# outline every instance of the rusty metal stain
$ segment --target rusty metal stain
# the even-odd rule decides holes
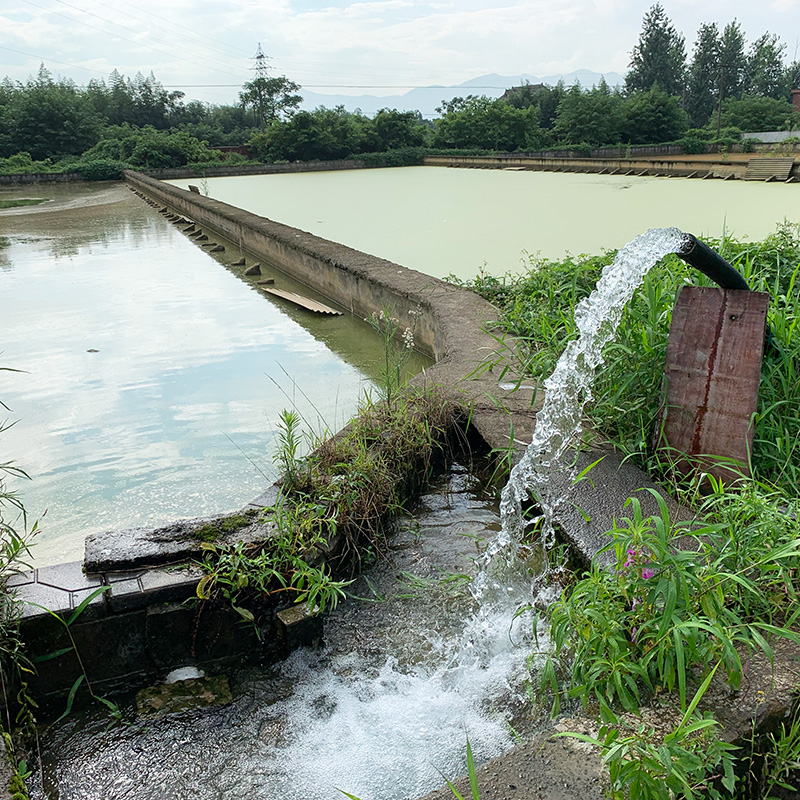
[[[749,474],[749,459],[753,439],[752,416],[756,410],[768,297],[762,293],[743,291],[727,291],[710,287],[683,287],[675,306],[667,349],[665,368],[666,396],[663,424],[663,435],[669,448],[692,458],[678,460],[676,467],[685,474],[698,465],[720,478],[730,480],[738,474]],[[719,464],[726,461],[735,462],[729,470]]]

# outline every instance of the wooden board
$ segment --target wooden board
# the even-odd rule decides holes
[[[768,300],[768,294],[738,290],[727,290],[705,287],[683,287],[675,306],[668,342],[665,367],[666,397],[663,422],[663,436],[671,450],[690,455],[692,459],[679,459],[677,468],[686,474],[698,466],[704,470],[721,458],[739,463],[731,469],[711,468],[710,473],[728,482],[740,471],[749,476],[749,460],[753,439],[752,416],[756,410]]]
[[[340,315],[343,313],[310,298],[305,297],[297,293],[278,289],[261,286],[261,290],[268,293],[289,301],[299,306],[316,313],[335,315]]]

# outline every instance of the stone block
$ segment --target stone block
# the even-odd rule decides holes
[[[227,704],[233,701],[227,677],[223,675],[217,676],[205,676],[149,687],[138,692],[136,696],[137,713],[141,716],[148,716],[175,713],[207,707]]]
[[[317,646],[321,643],[323,634],[323,618],[318,612],[310,612],[305,604],[298,604],[276,613],[276,628],[279,645],[285,657],[295,649],[306,646],[307,647]]]
[[[16,576],[9,581],[9,585],[23,605],[22,615],[23,620],[41,616],[48,616],[50,611],[57,613],[66,619],[79,607],[82,602],[103,586],[102,576],[91,576],[83,573],[81,561],[39,568],[25,574]],[[107,604],[102,593],[96,596],[82,612],[81,619],[93,619],[107,614]]]

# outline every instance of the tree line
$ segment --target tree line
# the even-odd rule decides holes
[[[259,77],[243,86],[236,105],[215,105],[185,100],[182,91],[167,91],[153,75],[126,78],[114,70],[107,81],[93,79],[83,88],[64,78],[55,79],[44,67],[26,82],[0,81],[0,171],[32,171],[95,164],[95,174],[105,174],[99,163],[118,173],[122,165],[152,168],[246,160],[246,155],[220,153],[215,147],[248,144],[253,158],[269,162],[341,158],[419,149],[509,152],[561,147],[586,148],[603,145],[627,145],[678,142],[689,152],[699,152],[709,142],[731,143],[752,130],[800,129],[800,116],[789,101],[791,89],[800,88],[800,61],[785,65],[786,47],[775,34],[764,33],[747,47],[745,35],[735,20],[720,30],[716,22],[700,25],[691,58],[687,60],[684,36],[678,33],[659,2],[645,14],[639,40],[633,49],[624,87],[566,85],[517,87],[498,99],[470,95],[443,102],[434,121],[424,121],[419,113],[384,109],[371,117],[342,108],[300,111],[300,86],[284,77]]]

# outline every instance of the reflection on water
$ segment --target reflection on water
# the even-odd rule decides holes
[[[404,168],[212,178],[207,180],[211,197],[440,278],[451,274],[472,279],[483,266],[494,275],[521,271],[524,252],[558,259],[566,254],[595,253],[620,247],[648,228],[674,226],[698,235],[721,236],[726,232],[739,238],[761,239],[785,218],[800,222],[800,186],[737,181],[697,180],[538,172],[411,167]],[[170,181],[185,188],[190,181]]]
[[[11,409],[5,416],[18,422],[0,438],[2,461],[15,459],[34,479],[18,486],[31,518],[44,517],[34,554],[39,565],[81,558],[86,533],[236,509],[251,499],[273,475],[271,455],[276,447],[276,424],[282,408],[297,406],[314,430],[338,429],[352,413],[362,392],[378,373],[381,353],[367,325],[347,315],[335,318],[312,315],[293,308],[289,315],[221,266],[122,186],[75,185],[17,189],[19,196],[49,196],[55,200],[21,214],[2,213],[0,223],[8,245],[0,249],[5,266],[0,272],[0,310],[3,320],[0,364],[22,372],[0,372],[0,399]],[[231,262],[240,255],[229,247],[224,256]]]

